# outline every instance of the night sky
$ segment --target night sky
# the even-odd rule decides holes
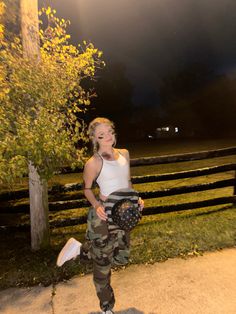
[[[108,67],[110,63],[121,62],[125,64],[128,77],[134,87],[133,100],[135,104],[146,102],[146,104],[154,104],[158,102],[158,86],[162,83],[162,78],[175,70],[181,69],[192,63],[203,63],[207,65],[217,73],[233,74],[236,67],[236,0],[118,0],[40,0],[38,5],[49,4],[57,10],[57,15],[71,21],[69,31],[75,44],[84,40],[91,41],[97,47],[104,52],[104,59]]]

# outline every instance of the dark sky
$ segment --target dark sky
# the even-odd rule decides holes
[[[107,64],[117,62],[121,62],[126,65],[127,75],[135,88],[134,101],[137,104],[145,101],[151,104],[158,102],[158,87],[163,77],[169,73],[182,68],[191,63],[203,63],[208,65],[217,73],[222,72],[230,75],[236,68],[236,0],[230,0],[108,0],[40,0],[38,4],[49,4],[57,10],[57,15],[71,21],[70,31],[74,44],[83,40],[91,41],[98,48],[104,52],[104,58]]]

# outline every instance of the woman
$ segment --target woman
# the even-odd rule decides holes
[[[113,290],[110,284],[111,270],[111,265],[123,265],[128,263],[129,251],[129,232],[116,228],[112,228],[112,223],[109,222],[108,214],[105,209],[105,205],[109,195],[118,190],[125,190],[129,191],[131,187],[129,159],[129,152],[125,149],[114,149],[116,141],[114,128],[114,124],[109,120],[105,118],[96,118],[90,123],[88,131],[91,142],[92,141],[94,152],[93,156],[86,162],[83,175],[84,185],[84,194],[92,206],[89,211],[86,237],[87,241],[83,245],[79,242],[72,238],[68,241],[58,256],[57,265],[60,266],[68,260],[80,255],[81,260],[88,259],[93,259],[93,277],[97,295],[100,301],[100,306],[103,312],[108,314],[112,312],[115,302]],[[99,187],[99,198],[95,197],[92,187],[94,181],[96,181]],[[145,203],[139,198],[139,204],[141,211]]]

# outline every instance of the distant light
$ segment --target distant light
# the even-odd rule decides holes
[[[175,133],[178,133],[179,131],[178,127],[175,127]]]

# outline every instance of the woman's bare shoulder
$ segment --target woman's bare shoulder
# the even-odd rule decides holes
[[[89,169],[87,168],[89,168],[92,169],[90,168],[97,169],[95,168],[100,167],[102,162],[101,157],[100,157],[96,154],[93,155],[93,156],[89,158],[85,164],[85,168]]]
[[[123,149],[118,149],[119,152],[128,159],[130,158],[129,155],[129,151],[127,149],[121,148]]]

